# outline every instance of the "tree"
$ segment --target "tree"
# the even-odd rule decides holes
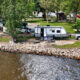
[[[42,16],[44,21],[46,21],[46,13],[44,8],[40,6],[39,0],[34,0],[35,6],[35,11],[39,12],[43,12],[43,16]]]
[[[3,1],[4,0],[0,0],[0,19],[1,17],[1,13],[2,15],[1,9],[1,5]]]
[[[80,0],[63,0],[62,5],[63,10],[67,13],[69,14],[70,13],[74,13],[74,17],[75,17],[74,21],[76,22],[77,14],[80,10],[80,6],[79,3],[80,5]]]
[[[77,33],[78,32],[80,31],[80,20],[79,20],[73,25],[73,29],[77,29]]]
[[[34,11],[35,7],[35,5],[34,0],[26,0],[26,2],[27,2],[25,6],[27,10],[27,15],[25,16],[29,16],[28,17],[32,15],[33,16],[32,12]]]
[[[32,1],[33,0],[27,0],[29,1],[25,0],[3,0],[3,2],[1,6],[2,15],[3,17],[6,21],[6,25],[5,25],[7,28],[7,30],[12,37],[13,39],[17,36],[17,32],[16,28],[19,28],[17,27],[21,28],[22,24],[22,18],[23,20],[26,16],[30,16],[27,14],[30,14],[32,12],[34,4]],[[29,11],[29,9],[30,9],[30,10]]]
[[[61,9],[61,6],[62,0],[52,0],[51,7],[51,11],[56,11],[57,19],[57,23],[58,21],[58,13]]]
[[[57,23],[58,21],[58,13],[61,7],[60,8],[62,0],[39,0],[40,5],[43,9],[44,7],[45,12],[46,10],[47,20],[47,25],[48,23],[48,12],[52,12],[50,11],[55,12],[56,12],[57,18]]]
[[[8,0],[4,0],[2,8],[3,16],[6,20],[6,23],[7,29],[10,35],[14,38],[16,35],[16,25],[18,21],[16,20],[17,18],[16,19],[17,16],[15,12],[17,11],[15,11],[16,9],[15,10],[16,2],[15,0],[13,1],[14,0],[9,0],[9,3]]]
[[[52,4],[51,0],[39,0],[40,6],[45,9],[46,14],[47,24],[48,26],[48,14],[50,10],[51,2]]]

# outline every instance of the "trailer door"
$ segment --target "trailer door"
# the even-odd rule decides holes
[[[41,28],[41,37],[44,37],[44,28]]]

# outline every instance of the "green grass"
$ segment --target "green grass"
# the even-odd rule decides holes
[[[4,37],[0,37],[0,42],[9,42],[10,40],[10,38]]]
[[[61,45],[52,45],[56,48],[64,48],[62,49],[71,48],[80,48],[80,41],[78,41],[73,44]]]
[[[68,33],[74,33],[76,32],[72,29],[73,23],[61,22],[52,22],[54,23],[50,22],[49,21],[49,25],[52,26],[61,26],[65,28]],[[46,21],[42,21],[44,22],[40,22],[40,25],[45,26],[46,25]]]
[[[41,18],[28,18],[27,21],[29,23],[39,23],[44,20]]]
[[[52,26],[61,26],[65,28],[68,33],[75,33],[75,32],[72,28],[72,27],[74,24],[75,23],[62,22],[49,22],[49,25]],[[40,23],[41,26],[46,26],[47,24],[47,22],[42,20],[42,18],[33,18],[35,19],[30,19],[26,21],[29,23]]]

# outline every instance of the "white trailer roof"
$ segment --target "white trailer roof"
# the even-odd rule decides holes
[[[36,27],[34,28],[63,28],[65,27],[57,26],[38,26]]]

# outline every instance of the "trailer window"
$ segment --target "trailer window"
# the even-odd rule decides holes
[[[57,29],[57,33],[60,33],[62,31],[58,30]]]
[[[53,34],[55,31],[56,30],[52,30]]]

